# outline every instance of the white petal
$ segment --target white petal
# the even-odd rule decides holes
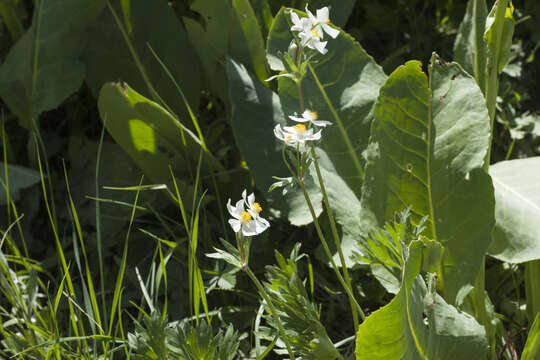
[[[228,221],[234,232],[237,233],[240,231],[241,225],[240,221],[235,219],[229,219],[229,221]]]
[[[321,134],[322,130],[319,130],[318,132],[312,135],[311,140],[319,140],[321,138]]]
[[[317,18],[318,21],[322,23],[326,23],[327,20],[329,20],[329,11],[328,7],[323,7],[323,8],[316,10]]]
[[[324,127],[328,125],[332,125],[332,122],[323,120],[313,120],[312,123],[316,126]]]
[[[242,198],[240,201],[239,199],[235,205],[234,212],[235,210],[235,215],[232,215],[238,219],[244,211],[244,201]]]
[[[242,198],[244,201],[245,203],[247,193],[248,192],[244,189],[242,193]]]
[[[304,117],[301,117],[289,116],[290,119],[294,121],[303,123],[305,122],[309,122],[307,121],[311,120]]]
[[[301,21],[298,15],[293,11],[291,11],[291,21],[292,21],[294,25],[301,25]]]
[[[256,225],[255,221],[249,221],[249,222],[242,225],[242,232],[244,236],[253,236],[258,234],[257,232]]]
[[[256,226],[256,230],[259,234],[265,231],[270,225],[266,219],[260,217],[254,221]]]
[[[231,203],[231,199],[229,199],[227,203],[227,208],[231,216],[237,217],[236,216],[236,212],[234,207],[232,207]]]
[[[324,31],[330,36],[335,39],[339,34],[339,30],[335,29],[329,25],[325,24],[322,25]]]
[[[278,123],[274,128],[274,134],[279,140],[284,141],[283,130],[282,130],[280,125]]]
[[[311,114],[313,113],[309,110],[305,110],[302,114],[302,116],[305,120],[310,121],[314,120],[314,118]]]
[[[254,193],[252,193],[248,196],[247,200],[247,204],[251,207],[255,201],[255,198]]]
[[[311,12],[308,8],[308,4],[307,3],[305,9],[307,14],[308,14],[309,19],[314,25],[317,21],[316,17],[311,13]]]
[[[314,48],[322,54],[326,54],[328,50],[325,48],[327,43],[328,42],[325,42],[317,41],[313,43]]]

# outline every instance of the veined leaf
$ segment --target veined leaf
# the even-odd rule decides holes
[[[149,100],[135,91],[125,83],[106,83],[100,91],[98,102],[98,109],[108,131],[116,141],[128,154],[147,176],[155,183],[166,184],[170,183],[169,166],[173,169],[175,174],[180,174],[187,171],[191,165],[197,163],[201,149],[201,144],[196,136],[184,127],[169,113],[159,105]],[[208,154],[203,163],[207,169],[219,169],[219,164]],[[182,142],[181,132],[182,128],[185,134],[186,144]]]
[[[181,96],[176,87],[150,50],[149,45],[163,62],[184,93],[186,98],[192,109],[198,109],[200,94],[200,64],[182,25],[167,1],[125,1],[121,4],[111,1],[112,6],[128,39],[128,44],[109,7],[103,12],[89,29],[89,41],[83,54],[87,69],[87,82],[96,98],[104,84],[111,81],[124,81],[153,101],[159,101],[149,88],[149,82],[157,93],[184,123],[189,123],[189,114]],[[136,53],[139,63],[135,59],[131,50]]]
[[[273,92],[262,84],[241,65],[228,58],[228,72],[232,109],[231,120],[234,135],[241,153],[252,173],[256,184],[259,189],[264,191],[268,189],[273,181],[271,176],[290,176],[281,156],[282,142],[275,138],[273,131],[274,125],[284,123],[284,117],[278,95]],[[305,225],[312,221],[301,191],[288,192],[285,196],[278,195],[278,189],[268,195],[269,200],[273,200],[276,206],[284,208],[291,223],[298,225]],[[318,216],[322,211],[320,191],[311,180],[307,180],[307,187]],[[281,204],[275,203],[280,200]]]
[[[460,312],[455,308],[447,303],[434,291],[435,285],[431,282],[427,288],[423,278],[419,274],[421,270],[424,246],[422,241],[414,240],[409,247],[409,254],[403,272],[401,289],[390,303],[372,314],[360,325],[356,340],[356,360],[396,359],[403,360],[457,360],[482,359],[487,349],[484,329],[472,316]]]
[[[33,119],[37,122],[37,118],[41,112],[53,109],[79,88],[84,78],[85,68],[79,58],[84,42],[84,32],[88,25],[103,8],[106,3],[102,0],[61,0],[51,1],[41,0],[35,2],[35,7],[32,25],[11,49],[4,62],[0,67],[0,95],[13,113],[17,115],[22,126],[31,128]]]
[[[493,238],[488,254],[500,260],[515,263],[520,263],[540,259],[540,230],[538,223],[540,216],[540,156],[532,158],[504,161],[491,166],[489,171],[492,178],[495,191],[495,215],[496,223],[492,234]]]
[[[426,229],[424,235],[441,243],[445,249],[443,264],[439,272],[444,297],[453,304],[461,287],[474,281],[490,241],[490,235],[494,222],[494,202],[491,178],[481,169],[489,140],[489,119],[484,98],[474,79],[455,63],[447,64],[434,55],[429,66],[429,78],[422,72],[420,61],[411,61],[394,71],[382,89],[375,110],[375,119],[371,132],[369,156],[362,201],[362,218],[382,225],[405,207],[410,206],[415,222],[427,215]]]

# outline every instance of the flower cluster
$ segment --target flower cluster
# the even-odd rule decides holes
[[[328,41],[321,41],[324,37],[324,33],[328,34],[331,38],[336,38],[340,32],[336,29],[332,28],[329,24],[330,23],[329,16],[329,11],[328,7],[324,7],[316,11],[316,17],[311,13],[306,4],[306,10],[308,17],[300,18],[293,10],[291,13],[291,20],[293,24],[290,31],[296,31],[301,42],[300,46],[316,50],[323,54],[327,53],[326,45]]]
[[[292,42],[285,59],[289,65],[289,72],[271,77],[268,81],[274,78],[284,76],[291,78],[299,83],[303,77],[303,72],[297,69],[304,69],[310,57],[305,59],[298,55],[298,60],[295,61],[298,47],[300,47],[299,55],[305,47],[325,54],[329,51],[326,49],[327,41],[323,41],[325,33],[334,39],[339,35],[339,31],[330,25],[328,6],[316,10],[316,16],[306,7],[306,12],[308,16],[300,18],[293,10],[290,14],[292,23],[291,31],[297,32],[297,38]],[[322,127],[333,124],[329,121],[319,120],[317,112],[309,109],[303,110],[302,114],[298,117],[296,113],[288,117],[298,124],[287,126],[276,125],[274,129],[274,135],[286,145],[293,147],[302,154],[301,159],[302,164],[299,168],[308,168],[310,163],[309,155],[304,157],[309,141],[316,141],[321,139]],[[260,234],[269,227],[269,222],[260,216],[262,209],[259,203],[255,202],[254,194],[247,195],[245,189],[241,198],[233,207],[229,198],[227,208],[232,218],[228,221],[235,233],[245,236],[252,236]],[[279,182],[273,183],[270,189],[283,187],[283,195],[294,185],[293,177],[283,178],[274,177]],[[302,173],[299,178],[303,177]]]
[[[235,233],[241,232],[244,236],[252,236],[257,235],[265,231],[270,226],[267,220],[261,217],[260,214],[262,208],[258,202],[255,202],[255,197],[253,193],[248,196],[245,189],[242,194],[242,199],[236,202],[235,206],[231,206],[231,199],[228,200],[227,204],[227,208],[230,214],[233,218],[228,220],[232,228]]]
[[[276,137],[287,145],[298,148],[302,153],[305,149],[306,141],[314,141],[320,139],[322,130],[316,132],[312,126],[324,127],[331,124],[331,122],[323,120],[318,120],[318,116],[317,112],[308,109],[302,113],[301,117],[293,116],[289,116],[290,119],[300,123],[293,126],[285,126],[282,128],[279,124],[275,126],[274,133]]]

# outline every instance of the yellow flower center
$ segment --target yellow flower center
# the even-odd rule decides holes
[[[323,23],[328,24],[330,23],[330,20],[328,19]]]
[[[318,38],[320,38],[320,36],[317,31],[318,30],[312,29],[311,31],[313,35],[314,36]]]
[[[315,111],[307,110],[308,115],[314,120],[318,119],[318,113]]]
[[[307,131],[306,126],[302,124],[298,124],[294,126],[295,131],[299,134],[301,134]]]
[[[241,223],[245,223],[244,224],[250,221],[252,218],[249,212],[245,211],[240,214],[240,219]]]
[[[262,208],[259,203],[256,202],[251,205],[251,209],[256,212],[259,213],[262,211]]]

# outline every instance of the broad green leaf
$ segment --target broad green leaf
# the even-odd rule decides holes
[[[21,190],[40,182],[40,173],[34,170],[20,166],[11,164],[7,164],[7,175],[9,183],[9,193],[10,201],[16,201],[19,199]],[[6,164],[0,160],[0,177],[0,205],[5,205],[7,202],[6,185],[6,181],[4,172]]]
[[[537,360],[540,356],[540,313],[537,314],[533,324],[529,332],[526,344],[521,357],[521,360]]]
[[[125,83],[106,83],[99,94],[98,105],[101,117],[105,124],[107,130],[115,140],[128,154],[152,182],[168,184],[170,180],[169,166],[171,166],[175,175],[181,176],[183,174],[189,176],[187,172],[192,165],[197,163],[201,149],[200,142],[193,133],[186,129],[169,113],[163,108],[135,91]],[[203,162],[207,169],[211,160],[213,166],[219,166],[208,155]],[[183,144],[181,133],[182,128],[185,134],[186,144]]]
[[[395,213],[410,205],[416,223],[424,216],[428,216],[424,235],[442,244],[445,249],[443,264],[438,273],[445,298],[451,303],[455,303],[459,289],[474,280],[490,241],[490,235],[494,222],[494,202],[491,178],[482,170],[483,160],[489,141],[489,119],[483,96],[474,79],[455,63],[447,64],[434,55],[429,66],[429,78],[422,72],[420,61],[410,61],[393,72],[382,89],[375,110],[375,118],[371,131],[369,156],[362,196],[362,220],[381,225],[393,218]]]
[[[230,44],[231,52],[231,56],[237,60],[247,65],[256,75],[259,80],[263,81],[269,77],[266,62],[266,56],[264,42],[259,24],[249,0],[233,0],[233,9],[236,16],[232,23],[239,25],[239,32],[233,31],[233,37]]]
[[[487,349],[484,329],[468,314],[459,312],[456,308],[446,303],[434,290],[434,284],[426,285],[423,279],[419,274],[422,266],[423,250],[422,242],[414,240],[410,245],[408,257],[404,267],[401,288],[392,301],[387,305],[371,314],[360,326],[356,338],[356,360],[394,359],[399,360],[456,360],[482,359]]]
[[[85,68],[83,63],[79,59],[85,37],[84,32],[89,24],[104,7],[105,2],[101,0],[67,0],[47,1],[41,0],[35,2],[35,7],[32,24],[26,32],[10,50],[4,62],[0,67],[0,96],[9,108],[19,119],[21,125],[29,129],[32,125],[32,121],[36,121],[40,113],[55,108],[80,87],[84,78]]]
[[[349,214],[359,214],[360,208],[359,202],[363,174],[361,153],[366,147],[369,135],[369,129],[373,116],[373,107],[380,88],[386,79],[384,72],[354,39],[341,30],[336,39],[329,39],[327,47],[329,51],[325,56],[317,55],[301,85],[305,107],[317,112],[320,119],[332,121],[332,125],[324,129],[322,140],[318,143],[317,154],[331,205],[334,209],[337,220],[344,228],[344,244],[348,242],[348,237],[356,237],[359,231],[358,218]],[[286,52],[293,35],[290,31],[290,10],[282,8],[276,17],[269,36],[267,51],[270,64],[277,71],[282,65],[277,52]],[[298,91],[294,82],[290,78],[280,77],[279,82],[279,94],[285,115],[291,115],[302,112],[300,107]],[[300,16],[307,16],[303,13],[298,12]]]
[[[229,58],[228,63],[229,92],[232,105],[231,123],[234,135],[242,157],[251,171],[257,186],[261,191],[266,191],[273,182],[272,176],[286,177],[290,175],[282,159],[281,152],[282,144],[273,134],[274,125],[284,123],[284,117],[278,95],[273,92],[262,84],[242,65]],[[300,189],[295,189],[282,196],[277,189],[267,195],[268,199],[275,202],[274,206],[283,208],[292,224],[299,225],[309,224],[312,220]],[[313,203],[316,208],[317,216],[322,211],[320,190],[309,180],[307,186]]]
[[[189,123],[189,115],[181,96],[173,83],[151,52],[148,46],[152,47],[182,89],[192,109],[198,109],[200,93],[200,67],[199,62],[182,25],[167,1],[132,1],[124,5],[123,12],[118,5],[115,11],[147,76],[145,80],[109,8],[105,9],[89,30],[89,40],[83,56],[87,67],[87,82],[93,93],[97,98],[102,86],[108,81],[124,81],[147,97],[154,101],[158,101],[151,92],[146,81],[150,81],[156,92],[185,123]],[[127,10],[126,6],[130,6],[129,11],[131,32],[123,20]]]
[[[488,54],[488,63],[492,69],[496,69],[499,75],[510,60],[512,40],[515,26],[515,21],[513,17],[514,8],[511,0],[500,0],[495,3],[486,20],[486,27],[484,37],[487,44]]]
[[[486,53],[486,44],[484,39],[485,25],[487,14],[487,6],[485,0],[469,0],[466,12],[456,37],[454,44],[454,60],[459,63],[468,73],[474,76],[481,89],[484,90],[485,85]]]
[[[489,248],[489,254],[499,260],[516,263],[520,263],[533,260],[540,259],[540,228],[538,224],[540,217],[540,157],[505,161],[490,166],[489,172],[492,178],[495,191],[495,215],[496,223],[492,235],[493,240]]]
[[[233,16],[230,1],[196,0],[191,6],[192,10],[200,14],[203,22],[201,23],[192,18],[186,17],[183,18],[188,37],[199,58],[204,71],[205,79],[208,87],[225,102],[228,98],[227,80],[225,59],[229,46],[230,32],[232,17]]]

